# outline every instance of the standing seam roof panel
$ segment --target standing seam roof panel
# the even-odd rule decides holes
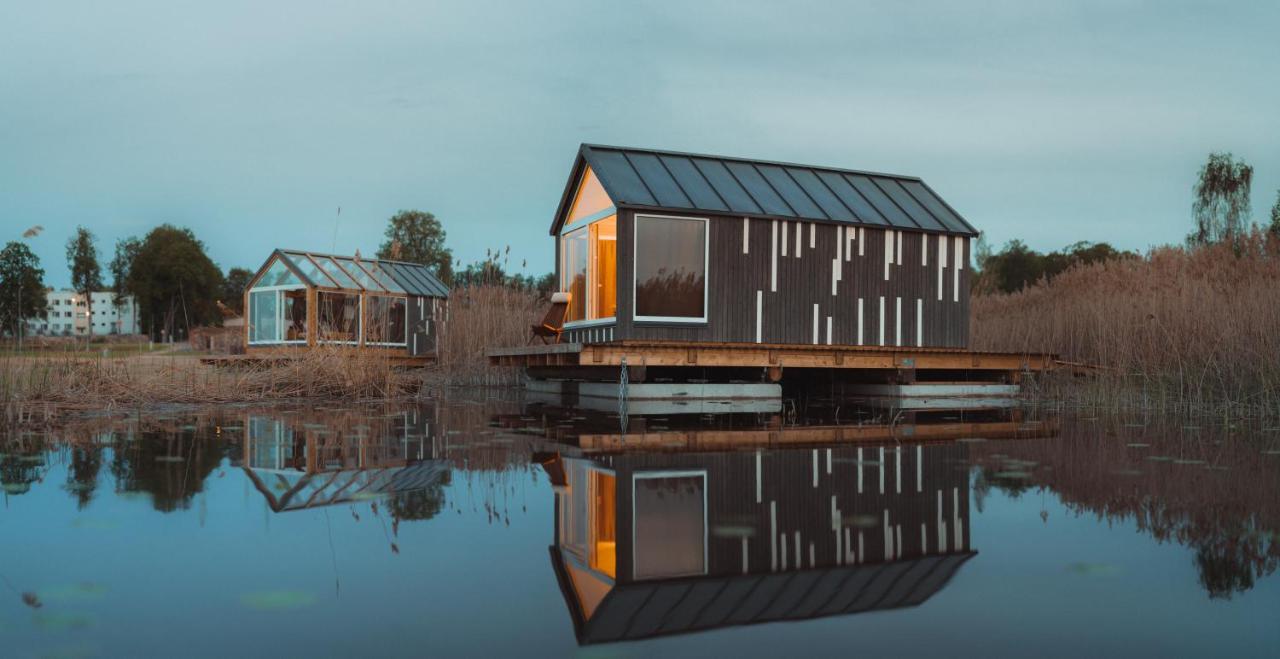
[[[816,175],[813,170],[807,169],[788,168],[787,171],[795,181],[823,211],[831,219],[847,221],[856,221],[857,217]]]
[[[948,230],[959,232],[972,232],[975,230],[958,216],[928,188],[919,182],[913,181],[900,181],[899,184],[946,226]]]
[[[407,293],[413,295],[420,295],[418,290],[422,287],[406,274],[402,269],[391,263],[381,262],[380,266],[382,270],[386,274]]]
[[[657,157],[651,154],[641,153],[624,154],[623,154],[649,190],[657,199],[659,205],[683,208],[693,208],[694,206],[677,182],[662,164]]]
[[[799,217],[823,220],[830,219],[828,215],[824,213],[794,180],[787,174],[786,170],[776,166],[760,164],[755,166],[770,184],[783,198]]]
[[[795,212],[774,190],[757,170],[751,164],[730,161],[723,163],[729,171],[763,211],[768,214],[783,216],[795,216]]]
[[[422,296],[438,296],[439,292],[433,282],[426,280],[423,276],[420,268],[408,266],[401,264],[388,264],[404,279],[413,284],[413,293]]]
[[[647,188],[641,178],[620,151],[591,150],[591,164],[594,172],[616,204],[659,205]]]
[[[675,179],[677,183],[697,208],[719,210],[725,211],[730,210],[721,197],[691,161],[687,158],[667,156],[660,156],[660,160]]]
[[[897,228],[906,228],[911,229],[920,228],[894,202],[867,177],[856,175],[845,175],[846,180],[885,218],[890,226]]]
[[[869,224],[884,225],[888,223],[881,213],[856,190],[850,184],[843,176],[834,172],[818,171],[817,175],[827,186],[846,206],[852,210],[858,221]]]
[[[879,187],[922,228],[945,230],[945,226],[922,206],[893,179],[881,178],[874,178],[873,182]]]
[[[691,158],[690,160],[717,193],[734,212],[757,214],[764,212],[752,198],[749,194],[720,161]]]

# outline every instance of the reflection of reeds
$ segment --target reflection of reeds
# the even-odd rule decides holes
[[[981,349],[1056,353],[1065,360],[1104,367],[1102,376],[1084,388],[1072,386],[1065,394],[1091,394],[1096,401],[1117,404],[1133,403],[1150,406],[1274,407],[1280,391],[1280,294],[1280,258],[1257,233],[1244,241],[1239,254],[1226,244],[1191,250],[1172,248],[1155,249],[1147,257],[1082,265],[1016,293],[975,296],[972,307],[972,348]]]
[[[703,313],[703,296],[704,280],[701,274],[682,270],[670,271],[664,269],[636,285],[636,310],[642,315],[690,317],[701,317]]]
[[[444,322],[439,347],[440,365],[431,376],[441,384],[495,386],[518,384],[521,374],[517,369],[490,366],[485,355],[487,348],[524,345],[530,337],[530,326],[538,322],[546,309],[546,300],[534,292],[496,285],[473,285],[455,288],[451,293],[448,319]]]

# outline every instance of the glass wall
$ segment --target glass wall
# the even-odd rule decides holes
[[[358,294],[353,294],[319,291],[317,295],[318,309],[318,339],[327,342],[355,343],[359,340],[360,322],[360,299]]]
[[[617,262],[617,229],[616,216],[612,215],[566,233],[562,237],[562,273],[561,290],[569,292],[571,296],[565,322],[607,319],[616,316]]]
[[[277,290],[253,290],[250,294],[250,343],[265,343],[278,342],[280,338],[279,303],[279,294]]]
[[[386,296],[367,296],[369,308],[367,326],[365,332],[365,342],[379,344],[406,345],[407,305],[407,298]]]
[[[307,338],[307,297],[305,288],[281,291],[281,295],[283,306],[283,339],[288,342],[305,342]]]
[[[635,267],[635,315],[638,320],[706,321],[706,305],[707,220],[637,215],[636,222]]]

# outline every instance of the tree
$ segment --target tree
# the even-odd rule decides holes
[[[109,265],[113,280],[114,303],[118,306],[122,304],[126,294],[125,290],[131,266],[141,247],[141,242],[135,237],[129,237],[117,241],[114,257]]]
[[[385,233],[386,241],[379,247],[377,258],[421,264],[432,268],[439,279],[448,286],[453,284],[452,253],[445,245],[446,233],[438,219],[432,213],[415,210],[401,210],[389,219]]]
[[[255,273],[245,268],[233,267],[226,274],[221,295],[221,302],[235,312],[242,315],[244,311],[244,293]]]
[[[44,272],[39,266],[39,259],[26,244],[14,241],[8,243],[0,252],[0,328],[0,332],[11,331],[18,337],[25,333],[23,320],[43,315],[48,307],[42,279]]]
[[[71,276],[72,288],[84,298],[88,317],[88,335],[93,336],[92,293],[103,287],[101,274],[94,234],[81,225],[68,241],[66,247],[66,257]]]
[[[1277,199],[1270,212],[1270,223],[1268,229],[1269,235],[1272,240],[1280,241],[1280,190],[1277,190]]]
[[[1194,230],[1188,237],[1188,242],[1193,245],[1204,245],[1222,242],[1230,242],[1234,244],[1246,229],[1251,213],[1250,197],[1253,168],[1242,160],[1237,161],[1230,153],[1211,153],[1207,162],[1201,169],[1194,191],[1193,213],[1195,220]]]
[[[129,239],[117,245],[117,256],[112,265],[114,276],[122,276],[123,285],[117,284],[121,293],[135,296],[142,328],[154,338],[173,337],[179,324],[188,331],[193,326],[204,324],[220,324],[222,316],[215,304],[224,287],[222,273],[205,253],[204,246],[189,229],[164,224],[150,231],[143,240]]]

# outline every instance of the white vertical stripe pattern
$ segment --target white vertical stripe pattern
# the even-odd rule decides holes
[[[927,267],[928,263],[928,246],[927,242],[928,234],[922,234],[922,265]]]
[[[777,220],[771,220],[771,269],[770,273],[771,279],[771,292],[776,292],[777,288]]]
[[[844,261],[850,261],[851,259],[853,247],[852,246],[852,241],[856,238],[856,233],[853,227],[846,227],[844,231]]]
[[[756,503],[761,503],[762,499],[762,454],[760,450],[757,450],[755,455],[756,471]]]
[[[857,345],[864,345],[864,298],[858,298],[857,305]]]
[[[916,343],[917,347],[923,347],[923,301],[921,298],[917,298],[915,323],[916,327]]]
[[[885,230],[884,274],[884,280],[888,281],[890,277],[890,265],[892,261],[894,253],[894,231],[890,230]]]
[[[903,245],[905,240],[901,233],[902,232],[897,232],[896,241],[896,257],[894,263],[897,265],[903,265]]]
[[[954,294],[953,301],[959,302],[960,278],[960,273],[963,268],[964,254],[964,240],[958,237],[954,240],[955,252],[954,265],[953,269],[954,289]]]
[[[814,250],[816,243],[816,227],[815,223],[810,222],[809,225],[810,230],[809,235],[809,248]]]
[[[743,221],[742,254],[749,254],[749,219],[744,216]]]
[[[802,237],[803,225],[799,222],[795,222],[795,257],[800,259],[802,252]]]
[[[819,342],[819,306],[816,302],[813,306],[812,339],[812,343],[816,346]]]
[[[832,316],[826,316],[826,345],[832,345]]]
[[[938,252],[937,275],[937,298],[939,301],[943,300],[944,270],[946,266],[947,248],[947,236],[939,235]]]
[[[857,240],[858,244],[858,256],[864,256],[865,234],[863,227],[859,227]]]
[[[763,294],[762,290],[757,290],[756,303],[756,343],[762,343],[762,304]]]
[[[885,344],[885,299],[882,295],[879,299],[879,345],[884,346]]]
[[[902,298],[898,296],[895,300],[895,346],[902,346]]]
[[[784,220],[780,229],[781,233],[781,256],[786,257],[788,254],[788,228],[787,224]]]

